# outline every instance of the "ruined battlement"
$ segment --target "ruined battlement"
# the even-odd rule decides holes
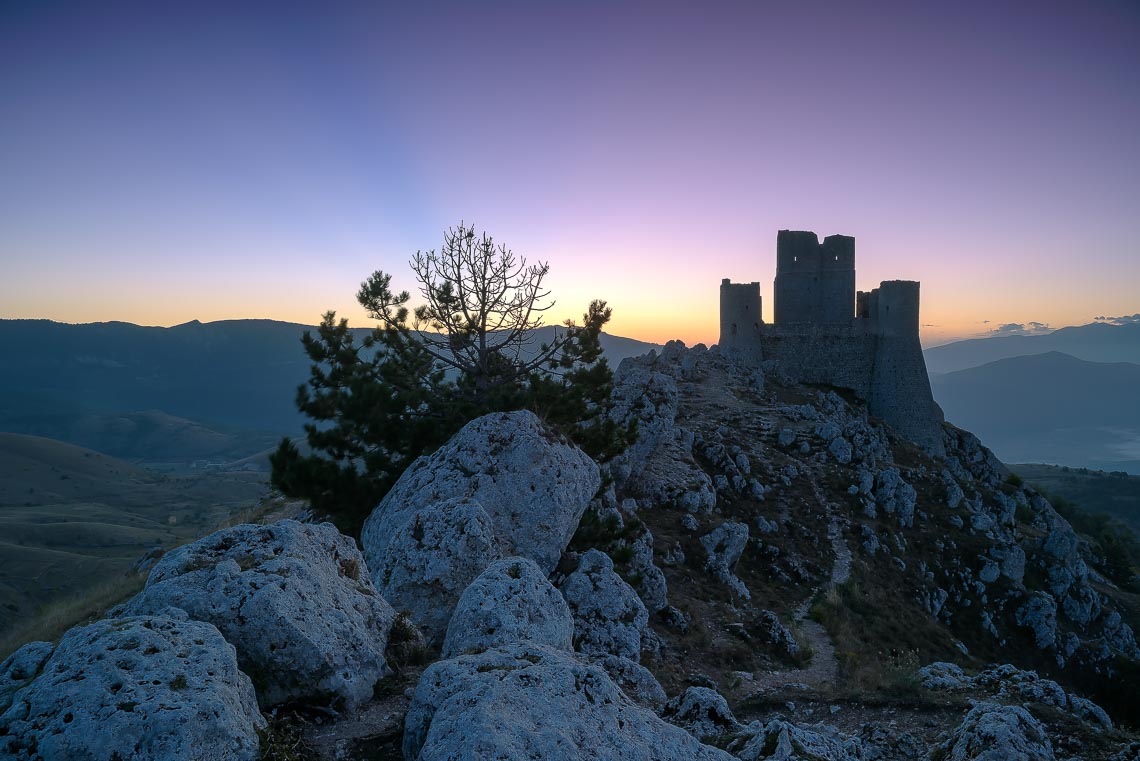
[[[855,242],[852,236],[832,235],[820,242],[815,232],[782,230],[778,234],[772,325],[762,322],[759,282],[736,284],[725,278],[721,285],[721,350],[741,361],[778,360],[788,375],[802,382],[825,384],[850,389],[869,403],[870,410],[916,442],[935,452],[942,452],[941,411],[933,400],[919,340],[920,284],[916,281],[890,280],[867,292],[855,290]]]

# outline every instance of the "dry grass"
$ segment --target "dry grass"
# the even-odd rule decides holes
[[[131,574],[110,579],[90,587],[79,594],[52,602],[42,607],[40,611],[16,625],[0,639],[0,659],[5,658],[24,644],[35,641],[55,641],[70,628],[95,621],[104,616],[107,610],[128,599],[142,589],[145,579],[143,575]]]
[[[128,600],[142,589],[146,580],[146,574],[127,573],[102,580],[74,594],[48,602],[34,614],[25,618],[0,636],[0,661],[26,643],[36,641],[57,641],[68,629],[101,619],[110,608]],[[217,525],[218,529],[245,523],[258,523],[296,514],[297,504],[278,500],[267,500],[257,505],[233,514]],[[217,529],[209,529],[203,535]]]

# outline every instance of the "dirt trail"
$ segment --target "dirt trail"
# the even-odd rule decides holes
[[[757,692],[779,687],[792,683],[802,683],[814,688],[833,686],[838,679],[838,662],[836,658],[834,645],[824,628],[809,617],[812,600],[821,592],[826,592],[843,583],[849,578],[853,554],[843,538],[843,527],[834,505],[826,501],[816,482],[812,480],[812,488],[815,498],[825,509],[830,517],[828,535],[833,551],[834,559],[828,583],[820,587],[813,588],[810,594],[794,609],[794,626],[799,628],[812,652],[812,657],[806,667],[787,669],[755,675],[754,682]]]

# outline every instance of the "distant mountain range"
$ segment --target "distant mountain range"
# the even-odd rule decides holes
[[[1140,323],[1134,322],[1121,325],[1098,323],[1063,328],[1042,335],[991,337],[959,341],[928,349],[924,353],[928,371],[932,375],[952,372],[978,366],[1006,358],[1052,352],[1061,352],[1089,362],[1121,362],[1140,363]]]
[[[189,463],[196,460],[237,460],[263,452],[281,436],[299,433],[303,420],[293,403],[297,386],[308,380],[310,363],[301,346],[300,336],[313,326],[267,320],[230,320],[207,323],[193,322],[164,329],[117,322],[72,325],[44,320],[0,320],[0,430],[49,437],[138,463]],[[660,346],[603,333],[602,346],[614,367],[625,357],[643,354]],[[555,327],[536,330],[535,345],[551,340]],[[362,338],[369,328],[355,329]]]
[[[1039,462],[1140,473],[1140,365],[1126,362],[1101,363],[1083,360],[1065,353],[1051,352],[1007,358],[959,371],[931,377],[932,390],[950,422],[973,432],[1005,462]]]

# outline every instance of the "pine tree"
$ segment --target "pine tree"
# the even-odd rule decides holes
[[[378,270],[362,283],[356,299],[379,324],[359,345],[345,320],[326,312],[315,337],[306,332],[301,342],[312,363],[310,381],[298,389],[297,407],[312,420],[305,427],[308,454],[286,438],[271,458],[273,484],[287,495],[308,499],[317,512],[331,516],[343,531],[355,534],[375,506],[413,459],[434,450],[469,420],[489,412],[530,409],[575,440],[589,455],[603,461],[625,449],[636,431],[616,424],[605,415],[613,381],[600,344],[600,333],[613,314],[604,301],[592,301],[581,326],[568,320],[549,342],[535,346],[535,331],[543,325],[543,314],[553,305],[541,283],[550,269],[547,263],[532,265],[486,235],[462,224],[445,232],[441,251],[417,252],[411,263],[425,303],[409,311],[410,293],[391,291],[391,275]]]

